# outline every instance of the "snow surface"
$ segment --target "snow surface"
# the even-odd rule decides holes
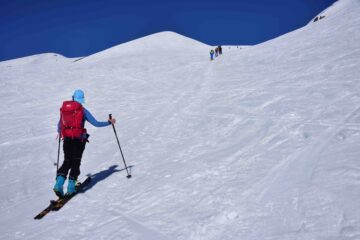
[[[360,239],[360,69],[360,0],[341,0],[322,13],[325,18],[295,31],[259,45],[243,48],[224,48],[224,54],[214,61],[209,61],[209,51],[211,47],[171,32],[159,33],[118,46],[88,57],[71,59],[52,53],[32,56],[0,63],[0,99],[2,103],[0,114],[0,239],[69,239],[218,240],[356,240]],[[98,120],[106,120],[109,113],[118,119],[116,126],[126,161],[130,165],[133,178],[127,179],[112,127],[98,128],[87,125],[91,138],[83,156],[81,178],[93,174],[91,188],[75,197],[60,212],[50,213],[40,221],[32,219],[54,198],[53,189],[57,151],[56,126],[62,101],[70,98],[73,91],[81,87],[86,93],[86,106]]]

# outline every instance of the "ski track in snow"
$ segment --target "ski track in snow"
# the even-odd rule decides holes
[[[0,239],[142,239],[215,240],[219,239],[274,240],[360,240],[360,213],[358,201],[360,194],[360,165],[358,160],[360,135],[360,85],[358,80],[360,63],[359,0],[340,0],[322,13],[325,18],[295,31],[259,45],[240,48],[224,46],[224,54],[210,62],[208,54],[211,47],[171,32],[165,32],[148,36],[84,58],[70,59],[51,53],[32,56],[0,63],[0,96],[5,104],[0,114],[1,135],[0,140]],[[39,222],[32,219],[55,197],[51,190],[54,183],[57,147],[56,132],[60,104],[77,88],[85,89],[86,106],[98,120],[106,120],[110,112],[118,121],[116,127],[124,154],[133,177],[127,180],[112,128],[97,129],[87,124],[91,137],[83,156],[81,179],[88,173],[94,177],[88,189],[76,196],[58,212],[49,214]]]

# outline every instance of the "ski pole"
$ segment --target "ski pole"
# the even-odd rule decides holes
[[[59,169],[59,163],[60,151],[60,147],[61,137],[59,133],[58,139],[59,137],[58,145],[58,149],[57,162],[56,167],[57,165],[56,176],[57,178],[58,167]]]
[[[112,122],[112,125],[117,141],[120,151],[125,167],[127,174],[127,178],[131,178],[131,174],[129,174],[127,165],[126,164],[125,160],[120,144],[117,134],[114,124]],[[112,119],[112,114],[109,114],[109,119]]]

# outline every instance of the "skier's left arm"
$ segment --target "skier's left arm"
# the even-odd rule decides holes
[[[108,126],[112,124],[113,123],[109,120],[105,122],[100,122],[96,120],[93,116],[88,110],[84,108],[84,110],[85,120],[92,124],[93,126],[98,127],[103,127]]]

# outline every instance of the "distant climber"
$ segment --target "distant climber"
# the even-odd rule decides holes
[[[218,57],[219,50],[217,46],[215,49],[215,57]]]
[[[222,55],[222,48],[220,44],[218,47],[219,54]]]
[[[210,54],[210,59],[211,61],[214,60],[214,51],[215,50],[211,49]]]

